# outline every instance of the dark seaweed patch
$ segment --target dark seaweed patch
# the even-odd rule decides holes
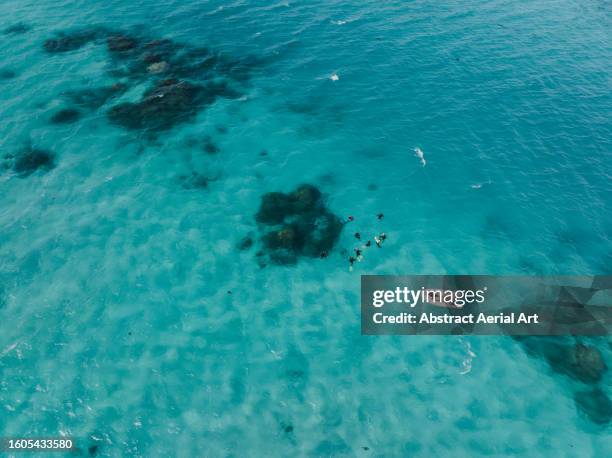
[[[504,239],[509,237],[512,233],[514,225],[509,222],[506,217],[500,214],[490,214],[485,219],[483,231],[483,235],[488,238],[495,238]]]
[[[66,108],[58,111],[52,115],[51,119],[51,123],[56,124],[68,124],[76,122],[80,117],[81,113],[77,110],[73,108]]]
[[[156,39],[145,42],[143,46],[144,53],[142,58],[145,63],[155,63],[170,60],[176,53],[180,49],[180,45],[169,39]]]
[[[259,258],[266,256],[274,264],[295,264],[300,256],[313,257],[325,257],[331,251],[339,237],[344,223],[326,207],[322,194],[317,188],[307,184],[300,186],[290,193],[273,192],[265,194],[262,198],[259,210],[255,216],[256,221],[272,228],[262,228],[261,242],[265,250],[258,255]],[[265,264],[260,258],[259,262]]]
[[[269,225],[279,224],[282,223],[286,216],[292,213],[291,207],[292,203],[290,198],[287,194],[280,192],[271,192],[266,194],[262,197],[259,210],[255,216],[257,222]]]
[[[103,86],[95,88],[89,88],[67,92],[66,95],[70,98],[72,102],[81,107],[91,109],[96,109],[103,105],[108,101],[114,98],[121,96],[127,90],[127,86],[122,83],[116,83],[109,86]]]
[[[16,77],[17,76],[16,72],[10,69],[0,69],[0,79],[11,79]]]
[[[569,353],[568,368],[568,372],[573,376],[586,383],[595,383],[601,380],[607,368],[601,353],[597,348],[579,343],[577,343]]]
[[[214,143],[211,137],[207,137],[204,139],[203,150],[208,154],[212,154],[210,155],[216,154],[220,152],[220,148]]]
[[[586,414],[589,419],[594,423],[600,425],[606,425],[612,421],[612,402],[605,392],[598,388],[586,391],[580,391],[574,394],[574,398],[577,408],[581,411]]]
[[[240,239],[236,245],[239,250],[244,251],[249,249],[253,246],[254,242],[254,241],[251,235],[247,235]]]
[[[193,49],[186,49],[182,52],[176,55],[172,62],[173,73],[180,77],[187,78],[200,78],[208,76],[217,66],[221,59],[218,55],[212,52],[207,48],[202,47]]]
[[[184,80],[212,81],[220,77],[239,82],[243,82],[247,80],[255,63],[245,59],[239,60],[232,60],[204,47],[193,48],[167,39],[148,40],[122,35],[115,37],[108,37],[109,53],[115,62],[117,75],[125,76],[134,79],[142,79],[157,75]]]
[[[237,98],[241,95],[237,91],[230,86],[227,82],[223,81],[220,82],[214,81],[205,84],[203,92],[203,100],[206,105],[211,104],[219,98],[233,99]]]
[[[190,174],[180,175],[179,178],[184,189],[207,189],[211,181],[214,181],[218,178],[210,178],[203,175],[193,170]]]
[[[229,90],[225,84],[211,83],[204,86],[193,84],[189,82],[175,79],[167,79],[156,82],[154,87],[147,91],[138,103],[125,103],[114,106],[108,111],[108,118],[112,123],[131,130],[142,130],[157,132],[168,130],[181,123],[189,121],[194,117],[202,107],[212,103],[219,97],[231,97],[234,93]]]
[[[12,167],[14,172],[23,178],[30,175],[38,170],[47,171],[54,167],[54,155],[50,152],[28,146],[13,156],[6,157],[13,163]]]
[[[530,355],[544,358],[554,371],[568,376],[585,383],[596,383],[601,380],[607,368],[601,352],[595,347],[579,343],[572,345],[565,344],[552,339],[542,339],[530,338],[522,341],[526,350]]]
[[[4,29],[3,32],[4,35],[14,35],[23,34],[31,30],[31,26],[25,23],[21,22],[12,25]]]
[[[181,77],[172,71],[171,60],[181,46],[171,40],[166,39],[152,40],[148,40],[129,35],[121,34],[116,34],[107,38],[107,47],[111,58],[117,67],[115,70],[118,76],[124,76],[133,79],[143,79],[155,75],[163,75],[167,77]]]
[[[554,372],[563,374],[583,384],[591,385],[588,390],[579,390],[574,393],[574,398],[577,408],[587,416],[593,423],[601,425],[609,423],[612,419],[612,403],[607,394],[596,386],[604,379],[607,368],[601,351],[595,347],[581,343],[569,344],[558,338],[532,337],[524,337],[514,336],[515,340],[519,341],[530,356],[542,358],[546,361]]]
[[[115,71],[118,76],[123,76],[133,79],[142,79],[161,74],[167,78],[188,79],[203,79],[206,75],[202,71],[202,56],[194,49],[180,44],[168,39],[159,39],[149,40],[125,34],[115,33],[107,38],[107,47],[111,58],[116,66]],[[208,58],[210,53],[206,51],[206,55]]]
[[[169,39],[152,39],[141,34],[107,29],[102,27],[91,27],[87,29],[60,32],[44,42],[44,49],[49,53],[62,53],[78,49],[91,42],[105,43],[111,65],[108,73],[132,81],[151,81],[151,87],[138,102],[120,104],[110,108],[107,115],[111,123],[129,130],[142,130],[152,134],[168,130],[179,124],[189,121],[202,109],[221,98],[237,98],[241,94],[234,86],[245,81],[256,61],[252,59],[230,59],[208,48],[188,46]],[[124,93],[127,88],[123,83],[113,85],[68,92],[68,96],[76,106],[95,109],[103,105],[111,99]],[[204,146],[205,151],[211,154],[218,152],[218,148],[212,143]],[[218,132],[226,132],[225,127],[220,127]]]
[[[141,66],[144,66],[149,74],[155,74],[172,73],[172,65],[171,63],[173,58],[180,48],[178,44],[168,39],[150,40],[144,44],[139,59]]]
[[[135,50],[138,46],[138,40],[134,37],[128,35],[120,34],[112,35],[107,38],[107,44],[109,52],[116,55],[120,56],[124,56],[131,51]]]
[[[96,28],[92,28],[92,29],[58,33],[55,38],[47,39],[44,43],[44,48],[47,53],[62,53],[76,50],[105,36],[106,32],[104,29]]]
[[[203,88],[188,82],[171,79],[158,81],[155,86],[144,94],[143,98],[138,103],[125,103],[114,106],[108,111],[108,118],[113,123],[127,129],[138,129],[154,131],[162,131],[170,129],[180,123],[188,121],[198,112],[203,100]]]

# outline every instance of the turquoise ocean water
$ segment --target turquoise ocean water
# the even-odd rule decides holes
[[[361,337],[359,319],[359,274],[609,274],[612,257],[612,3],[606,0],[463,1],[230,1],[174,0],[94,1],[4,0],[0,5],[0,153],[7,165],[0,173],[0,436],[72,436],[84,456],[577,456],[610,456],[610,424],[596,424],[577,407],[574,396],[585,384],[554,372],[543,359],[528,355],[519,343],[505,337]],[[213,50],[246,70],[232,82],[238,95],[216,99],[190,119],[154,137],[110,123],[106,113],[115,103],[138,100],[155,78],[131,79],[118,73],[102,39],[61,54],[44,52],[45,39],[98,26]],[[342,218],[354,217],[326,259],[303,258],[295,265],[259,265],[255,253],[261,249],[255,216],[263,193],[291,190],[302,183],[312,183],[324,192],[330,209]],[[66,93],[123,83],[127,92],[95,109],[82,110],[76,123],[50,123],[57,110],[73,106]],[[11,156],[28,147],[52,152],[55,166],[22,177],[11,170]],[[356,230],[369,237],[383,231],[389,238],[349,272],[346,251],[354,248]],[[609,339],[590,341],[612,366]],[[251,233],[255,247],[239,251],[236,244]],[[185,175],[208,178],[207,186],[191,186]],[[609,370],[598,386],[611,397]],[[413,151],[424,151],[425,168]]]

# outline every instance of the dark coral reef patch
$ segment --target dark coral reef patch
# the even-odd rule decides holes
[[[95,28],[56,33],[56,37],[45,40],[43,47],[46,52],[51,54],[67,52],[77,50],[88,44],[101,39],[107,35],[106,29],[94,27]]]
[[[4,166],[13,170],[19,177],[24,178],[39,170],[44,171],[48,171],[54,167],[54,154],[46,150],[35,148],[30,145],[18,151],[16,154],[9,154],[4,157]]]
[[[3,34],[6,35],[16,35],[23,34],[31,30],[31,26],[25,23],[21,22],[19,22],[7,27],[3,30]]]
[[[591,422],[600,425],[606,425],[612,421],[612,402],[605,392],[599,388],[595,388],[591,390],[579,391],[574,395],[575,403],[578,409],[586,415]]]
[[[54,113],[51,118],[51,123],[56,124],[68,124],[76,122],[80,117],[80,112],[73,108],[64,108]]]
[[[327,208],[321,192],[315,186],[304,184],[287,194],[280,192],[271,192],[262,196],[260,207],[255,217],[256,221],[261,224],[261,242],[264,249],[257,254],[259,258],[265,258],[275,264],[295,264],[300,256],[313,257],[325,257],[333,248],[338,239],[343,227],[342,221]],[[265,264],[266,260],[260,259],[260,263]]]
[[[122,34],[111,34],[107,39],[107,43],[108,49],[110,53],[120,55],[124,55],[132,51],[137,48],[138,44],[137,38],[128,35]]]
[[[554,372],[568,376],[581,382],[590,384],[599,382],[602,379],[608,368],[603,358],[601,351],[595,347],[581,343],[576,343],[572,345],[563,343],[554,339],[538,338],[531,338],[521,339],[527,353],[533,356],[542,357],[549,365]]]
[[[179,124],[192,120],[199,111],[221,98],[235,98],[241,96],[238,88],[244,83],[255,63],[252,59],[230,59],[208,48],[185,45],[169,39],[153,39],[138,32],[115,30],[95,26],[90,28],[61,32],[45,41],[44,48],[50,54],[74,51],[90,43],[105,44],[109,62],[109,75],[122,80],[112,85],[67,92],[67,96],[79,107],[94,109],[101,107],[110,100],[120,96],[128,89],[130,84],[148,84],[149,88],[139,101],[122,103],[111,107],[107,114],[111,123],[128,130],[141,130],[150,135],[169,130]],[[212,143],[206,151],[212,154],[218,152]]]
[[[194,190],[199,189],[207,189],[211,182],[218,180],[218,177],[212,177],[206,176],[196,171],[191,171],[191,173],[183,174],[179,175],[179,180],[181,184],[184,189]]]
[[[213,102],[218,97],[232,97],[234,93],[228,90],[224,84],[211,83],[204,85],[193,84],[187,81],[175,79],[165,79],[156,82],[154,86],[145,93],[140,101],[135,103],[125,103],[114,106],[108,111],[108,118],[112,123],[131,130],[144,130],[157,132],[171,129],[176,125],[190,120],[205,106]]]
[[[201,104],[202,87],[183,81],[170,79],[157,82],[154,87],[145,92],[142,99],[136,103],[122,103],[111,108],[108,113],[108,117],[111,122],[127,129],[166,130],[183,121],[187,120],[196,114]]]
[[[0,69],[0,79],[5,79],[3,80],[15,78],[17,75],[15,71],[10,69]]]
[[[577,408],[592,422],[599,425],[609,424],[612,420],[612,401],[606,392],[598,387],[604,382],[608,368],[601,350],[594,346],[580,342],[568,343],[559,338],[545,337],[524,337],[514,336],[515,340],[519,341],[530,356],[544,359],[555,373],[562,374],[573,380],[575,384],[589,389],[580,388],[574,392],[574,400]]]
[[[252,68],[257,64],[253,59],[232,59],[205,47],[194,47],[182,44],[169,39],[154,39],[121,32],[110,32],[107,37],[107,48],[113,68],[112,74],[117,77],[123,77],[133,80],[142,80],[152,77],[171,78],[202,81],[212,81],[220,78],[237,82],[243,82],[248,79]]]
[[[127,85],[120,83],[115,83],[115,84],[93,88],[87,88],[65,92],[67,96],[74,104],[87,109],[96,109],[102,106],[108,101],[120,96],[127,90]]]

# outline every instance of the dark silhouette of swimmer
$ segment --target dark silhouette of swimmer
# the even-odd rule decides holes
[[[386,239],[386,234],[384,233],[382,233],[378,236],[374,237],[375,242],[377,246],[377,247],[381,248],[382,244]]]
[[[348,218],[348,222],[352,222],[354,221],[354,217],[353,216],[349,216]]]
[[[320,257],[322,258],[326,258],[328,257],[328,253],[327,251],[323,251],[322,253],[321,251]]]
[[[377,213],[377,218],[378,220],[382,220],[384,218],[384,214],[383,213],[379,213],[378,215]]]
[[[365,243],[365,247],[370,247],[371,245],[371,241],[369,240]]]
[[[357,231],[354,235],[356,239],[359,239],[357,240],[361,239],[361,234],[358,232]]]

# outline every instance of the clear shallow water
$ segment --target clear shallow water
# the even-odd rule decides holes
[[[27,33],[1,36],[2,68],[14,70],[16,77],[0,81],[0,150],[3,156],[30,144],[56,152],[56,168],[21,179],[8,171],[0,175],[0,319],[0,435],[68,435],[84,448],[97,443],[99,455],[316,456],[347,455],[472,456],[479,455],[604,456],[611,445],[609,429],[589,422],[575,407],[573,395],[581,383],[552,373],[545,361],[529,357],[518,343],[506,338],[368,338],[359,336],[359,274],[458,273],[594,274],[610,272],[612,122],[611,111],[612,7],[608,1],[455,2],[299,2],[88,2],[6,1],[0,7],[3,29],[20,21],[33,26]],[[151,140],[109,124],[105,114],[112,102],[69,125],[49,125],[50,115],[67,104],[64,91],[113,84],[105,47],[93,44],[65,54],[46,55],[42,45],[54,32],[93,24],[122,29],[138,26],[152,37],[165,37],[255,61],[241,99],[220,99],[193,120]],[[289,191],[304,181],[321,187],[334,213],[355,218],[328,259],[303,259],[294,267],[256,265],[254,251],[238,251],[234,245],[248,232],[258,233],[253,216],[265,191]],[[356,230],[364,234],[388,233],[384,249],[373,251],[350,273],[342,249],[352,249]],[[214,179],[207,189],[184,189],[179,176],[195,171]],[[209,136],[221,148],[217,155],[206,155],[189,140]],[[428,164],[423,169],[412,150],[423,149]],[[124,96],[132,101],[147,85],[139,84]],[[597,344],[610,362],[608,341]],[[601,385],[609,392],[609,372]]]

